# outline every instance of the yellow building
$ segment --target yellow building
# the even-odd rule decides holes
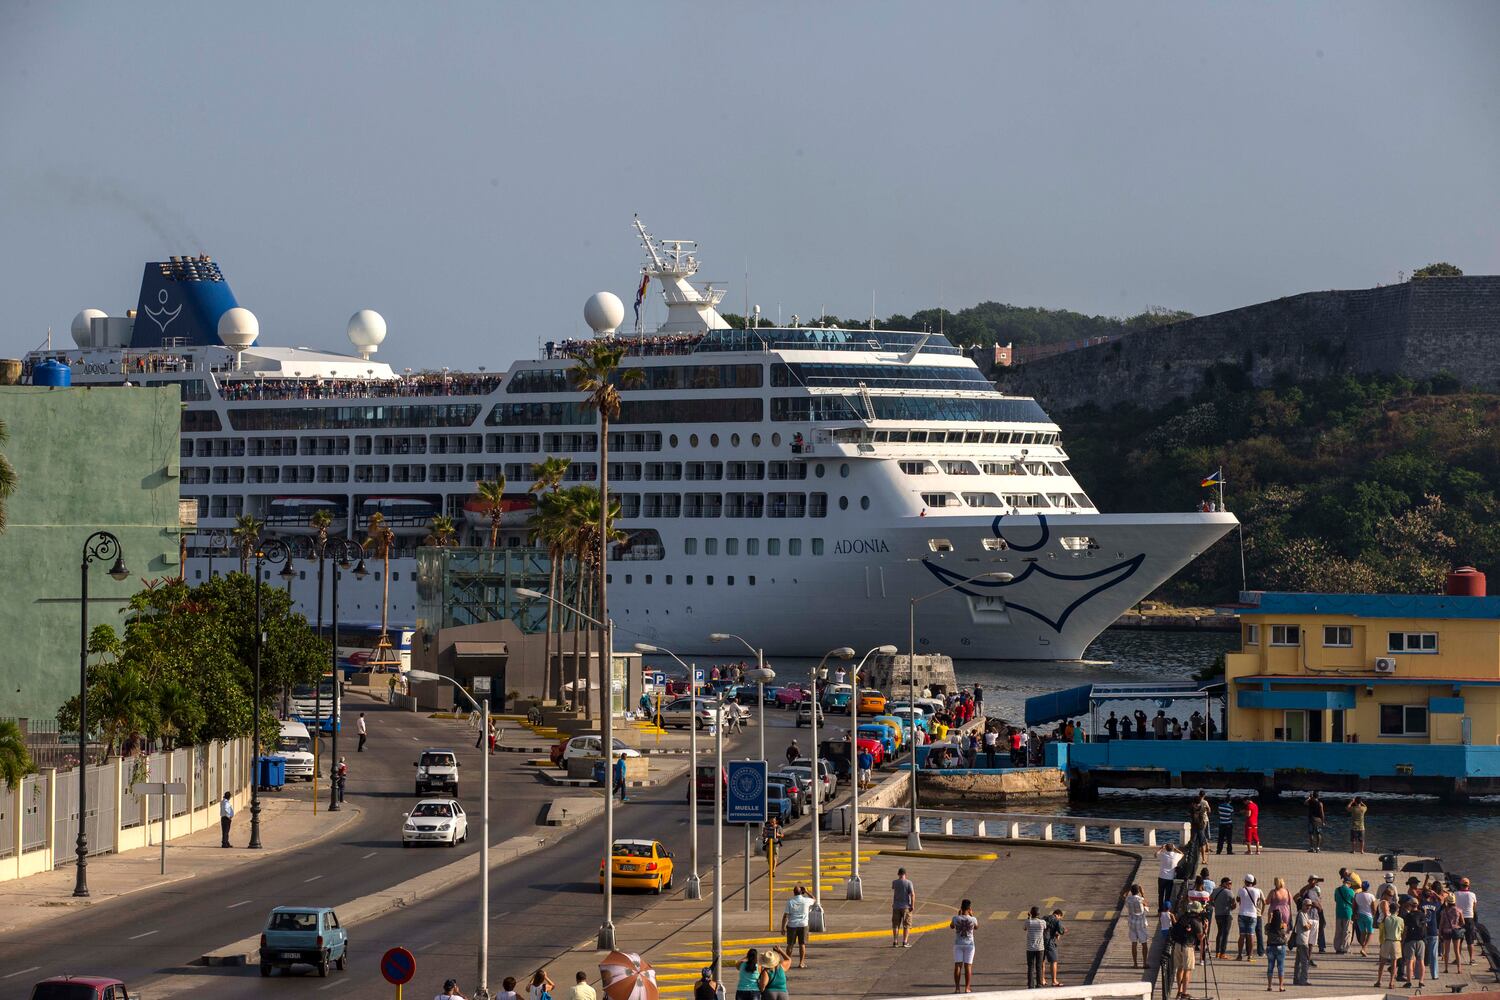
[[[1493,746],[1500,742],[1500,597],[1449,595],[1377,595],[1249,592],[1242,603],[1227,609],[1239,616],[1241,648],[1226,657],[1228,740]]]

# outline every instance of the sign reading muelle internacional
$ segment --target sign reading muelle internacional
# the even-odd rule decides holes
[[[767,763],[762,760],[730,761],[727,766],[727,782],[726,823],[763,824],[767,819]]]

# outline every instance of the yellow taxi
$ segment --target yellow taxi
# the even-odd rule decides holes
[[[858,710],[860,715],[867,716],[879,715],[885,712],[886,704],[886,697],[877,689],[861,689],[859,693],[859,701]]]
[[[674,871],[673,854],[659,842],[642,839],[616,839],[611,854],[611,864],[613,888],[635,888],[648,889],[658,894],[672,888]],[[602,861],[599,872],[600,891],[604,891],[604,867]]]

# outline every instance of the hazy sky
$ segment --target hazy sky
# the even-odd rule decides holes
[[[0,355],[19,356],[86,306],[118,313],[135,305],[142,262],[202,250],[221,262],[240,302],[260,316],[263,342],[345,348],[344,322],[359,307],[382,311],[392,331],[378,358],[399,366],[502,367],[543,340],[581,333],[583,298],[607,288],[629,301],[642,259],[629,225],[636,211],[659,236],[699,239],[706,277],[728,285],[726,308],[742,310],[747,266],[751,297],[769,315],[868,314],[872,297],[880,315],[989,299],[1124,315],[1153,304],[1209,312],[1310,289],[1371,286],[1437,258],[1477,273],[1500,273],[1500,3],[1467,3],[712,3],[84,3],[0,0]]]

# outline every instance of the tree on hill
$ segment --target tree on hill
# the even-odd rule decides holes
[[[14,468],[6,458],[4,454],[0,452],[0,532],[4,532],[6,525],[6,501],[13,493],[17,484],[17,478]],[[4,421],[0,419],[0,444],[4,444],[7,439],[8,435]]]
[[[1438,277],[1463,277],[1463,271],[1456,266],[1446,262],[1435,262],[1413,271],[1411,278],[1417,280]]]

